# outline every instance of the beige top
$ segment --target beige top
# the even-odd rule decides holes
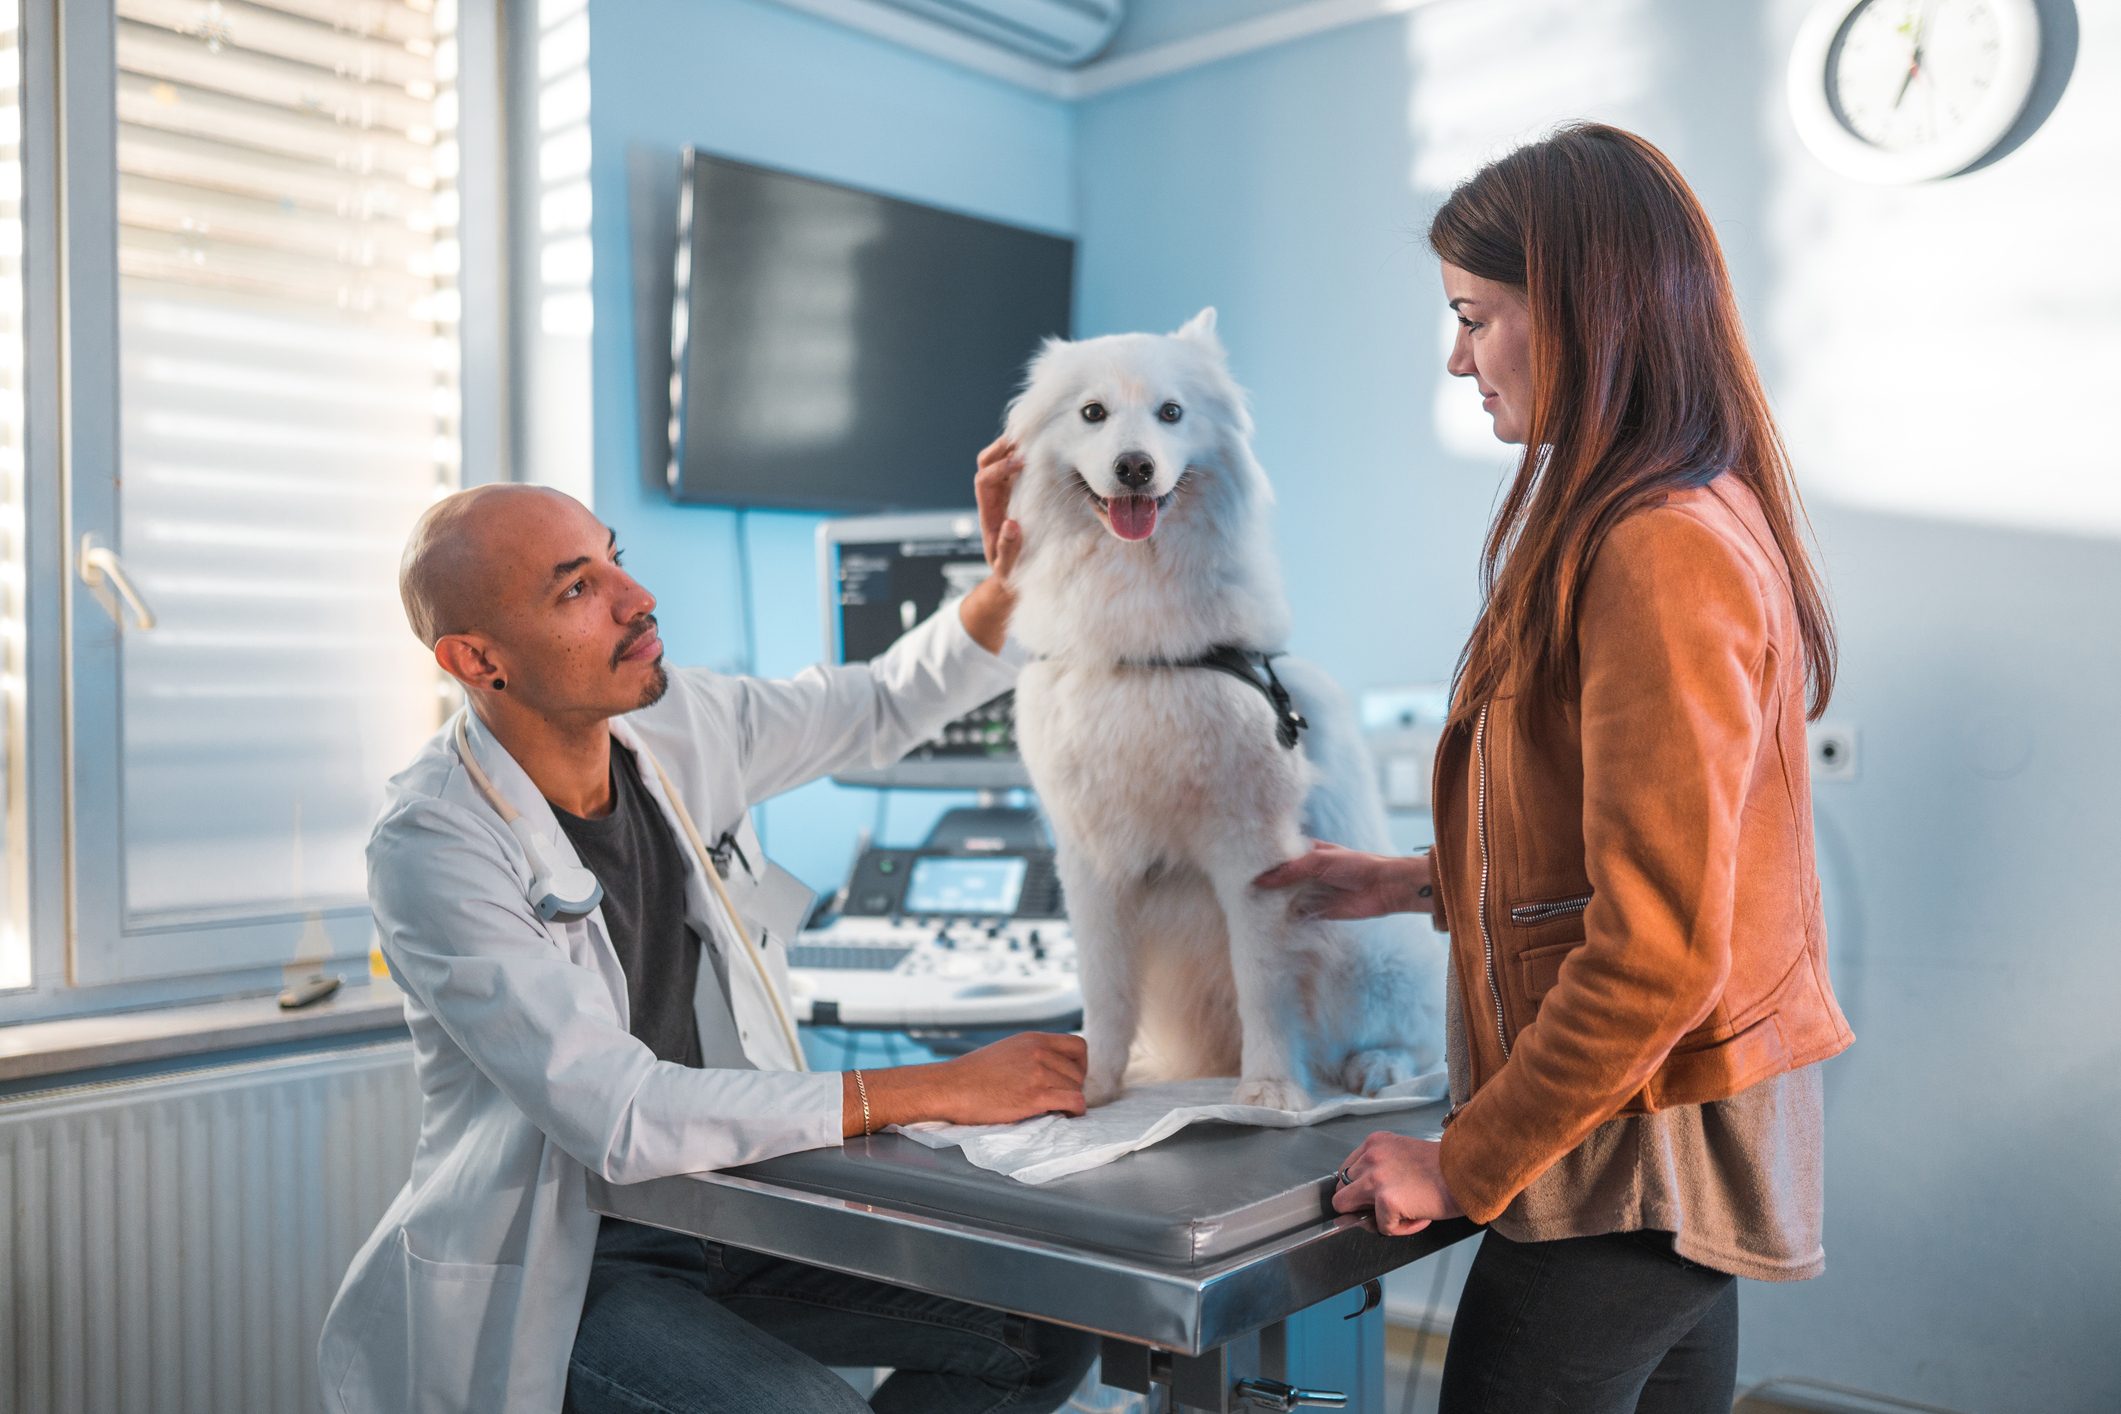
[[[1518,1194],[1490,1227],[1511,1241],[1528,1242],[1647,1229],[1672,1232],[1677,1253],[1691,1262],[1743,1277],[1774,1281],[1804,1280],[1823,1273],[1823,1101],[1820,1066],[1813,1064],[1766,1079],[1724,1100],[1608,1120]],[[1453,1107],[1465,1103],[1466,1048],[1456,975],[1447,980],[1447,1050]]]

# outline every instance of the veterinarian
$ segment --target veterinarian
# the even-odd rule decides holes
[[[1580,124],[1495,161],[1451,194],[1429,229],[1458,329],[1447,370],[1474,383],[1499,439],[1525,448],[1485,544],[1486,603],[1462,656],[1434,780],[1435,847],[1410,860],[1321,847],[1260,877],[1262,887],[1305,886],[1307,906],[1340,918],[1431,909],[1452,940],[1448,1002],[1452,1109],[1440,1143],[1375,1134],[1346,1159],[1335,1207],[1370,1211],[1394,1235],[1461,1213],[1487,1225],[1453,1324],[1439,1407],[1446,1412],[1729,1411],[1739,1342],[1736,1278],[1799,1281],[1823,1270],[1820,1064],[1853,1040],[1830,986],[1813,849],[1805,723],[1826,707],[1836,667],[1829,611],[1800,535],[1801,508],[1709,219],[1672,163],[1638,136]]]
[[[1002,518],[1015,462],[1001,443],[985,452],[976,486],[992,577],[868,665],[814,670],[779,683],[664,668],[653,597],[622,567],[614,534],[571,497],[524,485],[485,486],[439,501],[417,526],[402,562],[401,589],[412,628],[462,688],[468,703],[395,780],[369,848],[370,889],[382,952],[405,997],[424,1109],[411,1178],[353,1261],[320,1338],[325,1405],[333,1411],[416,1411],[863,1410],[871,1407],[826,1366],[894,1366],[872,1407],[915,1414],[1056,1409],[1076,1386],[1094,1351],[1088,1336],[597,1215],[587,1206],[586,1175],[623,1183],[741,1164],[918,1119],[994,1123],[1082,1108],[1083,1046],[1078,1038],[1025,1034],[941,1064],[835,1075],[806,1072],[788,1009],[785,949],[807,896],[779,888],[746,821],[754,802],[853,763],[885,764],[1014,681],[1002,650],[1020,531]]]

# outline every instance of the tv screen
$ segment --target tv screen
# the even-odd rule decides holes
[[[955,509],[970,506],[975,454],[999,432],[1003,410],[1041,340],[1070,330],[1074,246],[1070,240],[688,151],[679,206],[668,490],[680,502],[835,511]]]

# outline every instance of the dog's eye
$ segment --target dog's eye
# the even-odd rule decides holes
[[[1160,420],[1168,424],[1178,422],[1182,416],[1182,408],[1175,402],[1167,401],[1160,408],[1158,413]]]
[[[1084,405],[1081,411],[1081,415],[1086,422],[1097,423],[1104,421],[1107,416],[1107,412],[1103,405],[1097,402],[1091,402]]]

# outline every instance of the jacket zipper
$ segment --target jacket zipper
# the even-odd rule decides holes
[[[1476,724],[1475,745],[1478,770],[1476,799],[1478,840],[1481,860],[1479,894],[1477,906],[1480,933],[1482,938],[1486,979],[1493,1004],[1497,1036],[1504,1061],[1509,1059],[1511,1050],[1507,1035],[1503,1003],[1497,981],[1494,946],[1488,923],[1488,905],[1490,862],[1487,816],[1487,763],[1485,751],[1485,730],[1489,707],[1483,704]]]
[[[1586,909],[1593,895],[1587,893],[1581,896],[1562,900],[1530,904],[1513,907],[1511,911],[1512,922],[1518,924],[1534,924],[1581,913]]]

